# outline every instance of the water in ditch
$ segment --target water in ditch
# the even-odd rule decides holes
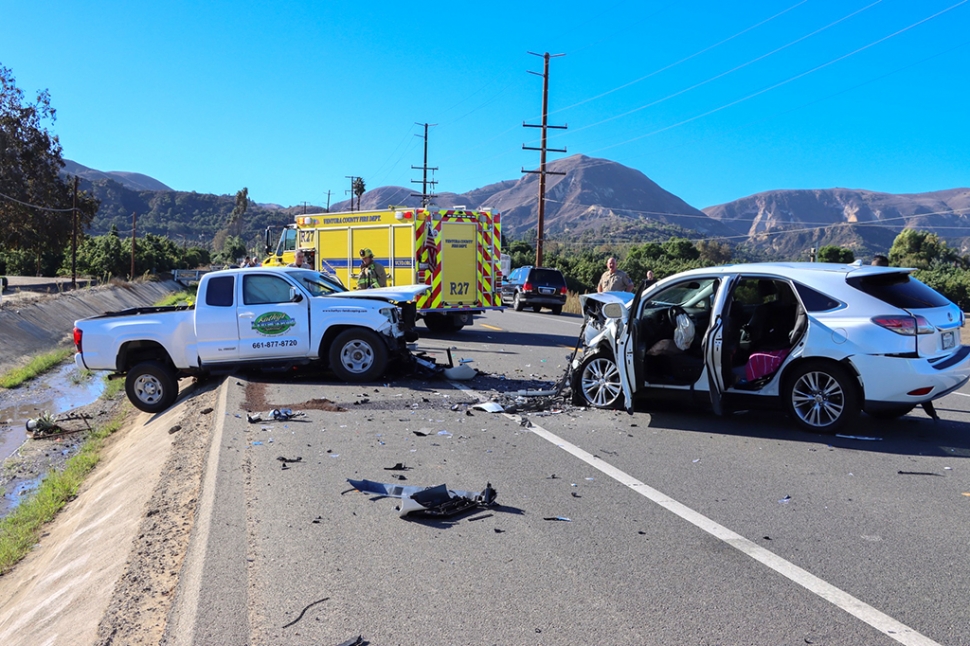
[[[104,373],[83,373],[71,362],[13,389],[0,389],[0,461],[5,461],[16,453],[25,442],[32,442],[27,438],[26,422],[47,412],[56,416],[96,401],[105,389]],[[47,473],[26,479],[13,477],[3,489],[3,498],[0,502],[0,517],[17,505],[23,495],[35,489]],[[58,452],[61,458],[76,451],[79,446],[69,436],[58,441],[44,440],[39,441],[51,443],[48,453]],[[3,481],[14,474],[4,473]]]

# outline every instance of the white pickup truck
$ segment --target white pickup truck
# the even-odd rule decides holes
[[[232,269],[204,274],[200,282],[195,305],[136,308],[75,321],[76,366],[90,370],[109,370],[126,377],[126,395],[139,410],[153,413],[167,409],[178,396],[178,378],[250,367],[280,368],[320,361],[344,381],[368,381],[382,377],[391,359],[408,357],[406,342],[417,338],[412,331],[406,332],[399,307],[394,304],[412,301],[430,287],[426,284],[349,292],[329,275],[307,269],[285,267]]]

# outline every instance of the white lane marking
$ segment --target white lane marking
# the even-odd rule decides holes
[[[534,423],[528,430],[612,478],[660,506],[745,554],[867,624],[896,641],[907,646],[941,646],[940,644],[794,564],[782,558],[666,495]],[[482,394],[457,382],[450,382],[454,387],[478,397],[482,402],[489,399]],[[503,414],[508,418],[518,421],[522,419],[519,415]]]
[[[967,394],[959,392],[953,392],[949,394],[961,395],[960,396],[970,397],[970,394]]]

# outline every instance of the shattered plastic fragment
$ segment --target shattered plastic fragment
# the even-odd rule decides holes
[[[553,521],[572,522],[570,518],[562,516],[558,516],[554,517],[545,517],[544,520],[549,521]]]
[[[845,439],[849,439],[865,441],[882,441],[882,438],[877,437],[857,436],[838,434],[836,434],[836,438],[837,437]]]
[[[477,409],[486,412],[495,413],[504,412],[504,408],[499,404],[495,402],[486,402],[484,403],[479,403],[472,406],[473,409]]]
[[[779,504],[786,504],[791,501],[791,497],[790,495],[786,495],[785,497],[779,500]]]

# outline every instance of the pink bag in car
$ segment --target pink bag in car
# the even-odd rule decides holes
[[[745,376],[747,381],[751,382],[773,373],[780,367],[790,350],[788,349],[758,352],[751,354],[745,366]]]

